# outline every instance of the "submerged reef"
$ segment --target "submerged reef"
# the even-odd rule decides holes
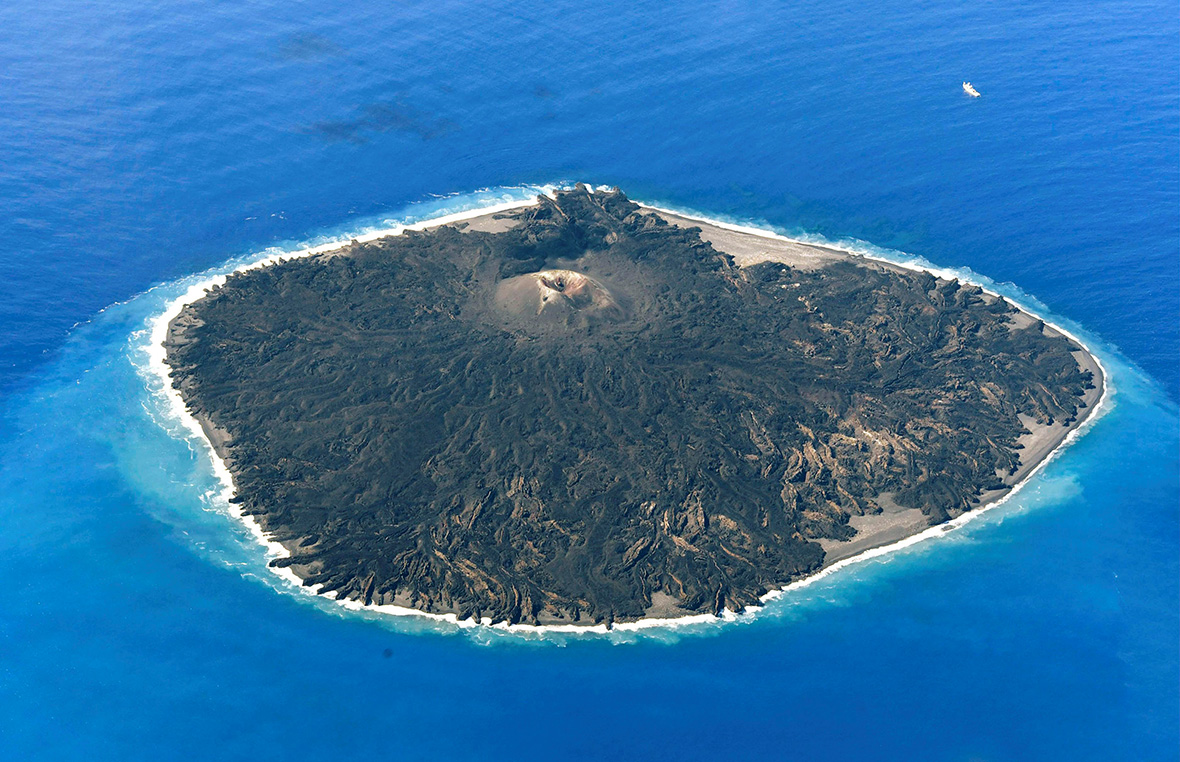
[[[166,348],[175,385],[234,476],[237,503],[292,554],[275,562],[339,597],[512,622],[613,622],[653,614],[738,610],[825,563],[820,538],[848,539],[855,533],[849,518],[881,512],[883,505],[921,510],[933,525],[971,509],[983,494],[1011,486],[1027,424],[1073,423],[1094,380],[1073,355],[1081,348],[980,288],[847,256],[806,270],[772,262],[742,267],[701,238],[700,229],[673,225],[617,192],[588,193],[581,187],[484,222],[444,225],[242,272],[185,307],[171,325]]]

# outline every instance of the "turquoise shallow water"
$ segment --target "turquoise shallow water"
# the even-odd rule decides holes
[[[0,9],[0,239],[0,371],[4,372],[0,464],[0,759],[282,758],[482,759],[536,754],[563,758],[936,759],[1175,759],[1179,753],[1180,437],[1176,404],[1180,221],[1175,9],[1154,3],[800,6],[689,4],[677,8],[512,4],[492,13],[455,3],[390,7],[166,4],[152,8],[19,2]],[[146,324],[194,274],[261,251],[522,194],[521,184],[580,179],[619,185],[638,198],[802,234],[867,241],[987,276],[1093,342],[1117,388],[1110,411],[1010,504],[946,538],[847,569],[777,603],[754,622],[632,637],[529,639],[367,619],[294,595],[264,570],[261,552],[210,498],[210,466],[162,417],[143,368]],[[972,78],[985,97],[963,99],[960,80]]]

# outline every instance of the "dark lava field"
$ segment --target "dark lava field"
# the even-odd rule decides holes
[[[935,524],[971,508],[984,490],[1001,488],[1019,464],[1020,413],[1045,423],[1073,421],[1092,378],[1078,367],[1068,339],[1046,334],[1040,321],[1014,321],[1014,307],[971,286],[850,258],[807,272],[771,262],[740,269],[691,230],[670,225],[617,192],[589,194],[580,188],[503,216],[493,233],[462,223],[396,236],[237,274],[183,311],[170,330],[167,359],[176,385],[232,470],[239,504],[293,554],[276,562],[338,596],[510,622],[610,622],[641,618],[657,599],[684,613],[739,609],[823,564],[818,538],[850,538],[850,516],[880,512],[882,500],[921,511]]]

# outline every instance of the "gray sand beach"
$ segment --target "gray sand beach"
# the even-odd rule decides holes
[[[719,251],[730,255],[739,266],[748,266],[767,261],[778,262],[803,270],[818,270],[835,261],[850,261],[861,266],[904,271],[904,267],[818,245],[736,231],[662,210],[654,210],[658,215],[670,223],[683,227],[701,228],[701,237]],[[976,510],[982,509],[1006,496],[1064,441],[1068,434],[1090,417],[1102,397],[1105,380],[1098,361],[1079,344],[1073,353],[1081,368],[1093,373],[1094,385],[1083,397],[1084,406],[1076,421],[1041,424],[1026,416],[1020,416],[1028,432],[1020,437],[1021,463],[1014,474],[1002,475],[1006,488],[987,491],[979,496]],[[849,523],[858,532],[852,539],[845,541],[826,539],[819,541],[825,551],[824,568],[874,548],[891,544],[928,529],[930,525],[921,511],[896,505],[886,493],[876,498],[883,511],[877,515],[852,516]],[[1020,310],[1013,319],[1014,330],[1029,325],[1040,318]],[[1044,328],[1046,335],[1062,335],[1049,324]]]

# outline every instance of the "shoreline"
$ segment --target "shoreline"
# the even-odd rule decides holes
[[[290,569],[270,565],[272,559],[290,557],[288,548],[267,537],[255,517],[244,514],[230,499],[236,494],[231,472],[214,445],[210,431],[188,410],[179,391],[173,388],[166,347],[173,323],[188,305],[204,297],[209,289],[224,282],[229,275],[293,259],[328,253],[349,246],[349,240],[271,254],[193,284],[150,321],[149,373],[161,382],[165,408],[208,451],[229,515],[242,523],[266,552],[267,570],[295,586],[300,593],[324,598],[350,611],[367,611],[389,616],[416,617],[465,629],[481,627],[515,633],[603,634],[752,619],[769,603],[853,564],[892,553],[960,528],[1009,500],[1062,451],[1083,434],[1107,406],[1111,389],[1108,372],[1088,345],[1063,327],[1048,321],[1024,305],[946,269],[903,263],[837,245],[812,243],[787,237],[766,229],[724,222],[636,201],[643,210],[724,231],[814,250],[829,258],[859,258],[893,268],[921,272],[978,286],[987,294],[1005,300],[1026,316],[1043,321],[1046,327],[1070,339],[1092,364],[1097,395],[1037,460],[1020,466],[1014,483],[952,519],[899,538],[881,537],[876,545],[869,535],[867,547],[829,561],[830,550],[825,546],[825,562],[818,571],[762,595],[759,604],[737,612],[725,609],[719,615],[699,614],[662,618],[646,618],[609,625],[492,623],[489,618],[459,620],[455,613],[437,613],[388,604],[365,606],[363,602],[319,593],[318,586],[303,586],[303,580]],[[468,221],[535,205],[536,197],[505,202],[368,232],[351,240],[361,242]],[[543,185],[540,191],[551,196],[556,187]],[[586,186],[587,194],[597,189]],[[1083,368],[1090,364],[1078,359]]]

